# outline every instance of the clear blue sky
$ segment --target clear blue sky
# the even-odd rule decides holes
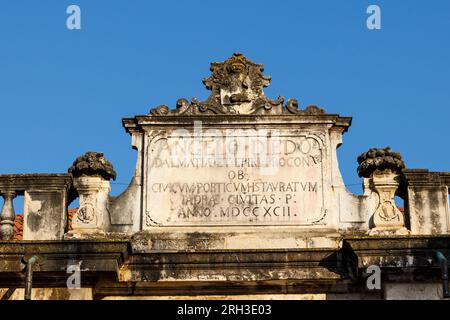
[[[209,75],[209,62],[226,60],[233,52],[240,51],[254,61],[265,65],[265,73],[272,76],[272,83],[265,93],[274,99],[279,95],[298,98],[301,105],[316,104],[330,112],[353,117],[353,123],[339,152],[341,170],[350,190],[359,193],[361,189],[356,172],[356,156],[374,146],[389,146],[402,153],[409,168],[428,168],[435,171],[450,171],[449,127],[450,121],[450,0],[418,1],[362,1],[358,0],[302,1],[190,1],[47,0],[43,1],[1,0],[0,7],[0,173],[66,172],[74,159],[87,151],[102,151],[113,164],[118,174],[117,183],[113,185],[113,194],[121,193],[130,179],[135,165],[136,153],[130,147],[130,138],[121,127],[121,118],[147,113],[150,108],[162,104],[173,106],[179,97],[196,97],[202,99],[208,95],[201,82],[202,78]],[[366,28],[366,10],[369,4],[378,4],[382,11],[382,29],[374,31]],[[66,7],[74,3],[81,7],[82,30],[66,29]]]

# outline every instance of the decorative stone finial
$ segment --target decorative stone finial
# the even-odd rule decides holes
[[[372,148],[368,151],[361,154],[357,159],[359,165],[357,170],[360,177],[368,178],[371,174],[377,170],[379,171],[390,170],[394,173],[400,173],[405,167],[404,161],[402,159],[400,153],[392,151],[390,147],[383,148],[385,149],[377,148]]]
[[[399,186],[399,175],[405,166],[401,156],[398,152],[393,152],[389,146],[383,149],[379,148],[372,148],[358,157],[358,175],[365,178],[365,183],[375,195],[376,205],[372,218],[372,228],[369,232],[370,235],[403,234],[409,234],[405,226],[405,219],[403,213],[397,208],[394,198]]]
[[[109,220],[108,212],[110,185],[110,179],[115,180],[116,174],[111,163],[105,159],[103,153],[91,152],[87,152],[85,155],[78,157],[68,171],[73,177],[73,185],[79,196],[79,208],[72,218],[72,230],[65,236],[69,238],[74,237],[82,238],[93,233],[103,233]]]
[[[242,53],[234,53],[231,57],[224,61],[211,63],[210,69],[213,73],[209,77],[204,79],[203,82],[207,89],[211,90],[211,94],[205,101],[201,102],[194,98],[189,102],[185,99],[179,99],[176,105],[176,109],[171,109],[164,104],[149,111],[152,116],[223,114],[235,115],[238,114],[298,114],[313,115],[325,113],[324,110],[315,106],[310,106],[303,110],[298,109],[298,102],[294,99],[289,99],[284,107],[284,98],[280,96],[277,100],[271,100],[265,95],[262,89],[270,85],[271,77],[263,75],[264,65],[255,63],[248,59]]]
[[[93,152],[87,152],[85,155],[78,157],[68,171],[74,178],[85,176],[99,176],[108,181],[111,179],[116,180],[116,174],[111,163],[105,159],[103,153]]]

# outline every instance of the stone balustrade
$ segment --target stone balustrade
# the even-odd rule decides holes
[[[73,177],[69,174],[9,174],[0,176],[0,195],[4,201],[0,214],[0,240],[12,240],[14,236],[14,222],[16,214],[14,207],[14,199],[18,196],[24,196],[24,215],[23,240],[61,240],[67,232],[67,205],[73,200],[69,194],[73,183]],[[430,172],[424,169],[403,169],[400,175],[401,181],[399,192],[403,194],[405,202],[405,222],[403,223],[412,235],[425,234],[429,235],[450,233],[450,210],[449,206],[450,172]],[[107,208],[109,186],[106,187],[104,196],[100,197],[106,203],[101,206]],[[99,220],[94,227],[101,231],[110,231],[102,228],[103,224]],[[109,182],[99,177],[93,177],[89,179],[99,179],[104,184],[109,184]],[[105,219],[109,219],[107,211],[104,211]],[[89,177],[77,178],[85,181]]]
[[[67,220],[67,206],[69,202],[69,190],[72,184],[72,179],[70,175],[66,174],[8,174],[6,175],[0,175],[0,195],[3,197],[4,201],[0,216],[0,236],[1,240],[12,240],[14,235],[14,226],[15,212],[13,201],[16,196],[24,195],[24,215],[23,240],[61,240],[66,230]]]

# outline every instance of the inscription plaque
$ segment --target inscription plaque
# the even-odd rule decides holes
[[[147,196],[144,221],[144,228],[155,226],[187,226],[242,225],[309,225],[324,224],[327,211],[324,196],[324,134],[311,132],[307,133],[296,130],[279,132],[275,130],[216,130],[211,129],[202,134],[179,132],[149,134],[146,189]]]

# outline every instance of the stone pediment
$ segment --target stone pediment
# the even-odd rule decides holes
[[[184,115],[236,115],[259,114],[279,115],[284,114],[310,114],[314,115],[321,114],[325,114],[324,110],[316,106],[312,105],[304,109],[299,109],[299,105],[297,99],[289,99],[285,102],[284,98],[280,96],[275,100],[269,99],[264,93],[263,89],[269,86],[272,77],[263,75],[264,68],[263,65],[255,63],[248,59],[242,53],[236,53],[224,62],[217,62],[211,63],[210,69],[212,73],[209,77],[204,79],[203,82],[207,89],[211,91],[210,96],[204,101],[199,101],[195,98],[192,98],[191,102],[184,98],[179,99],[176,104],[176,108],[172,109],[168,106],[164,105],[154,108],[150,111],[150,115],[157,116]]]
[[[335,232],[340,229],[339,214],[346,215],[345,220],[363,225],[364,221],[349,203],[351,196],[345,192],[337,163],[336,148],[342,141],[342,135],[351,124],[351,118],[330,114],[313,105],[300,110],[297,100],[280,98],[276,100],[269,99],[264,92],[271,79],[263,74],[263,66],[249,60],[240,53],[236,53],[224,62],[211,63],[211,75],[202,81],[211,93],[205,101],[179,99],[175,110],[163,105],[151,110],[149,114],[123,119],[124,128],[133,136],[133,145],[138,151],[139,156],[134,182],[127,193],[132,198],[142,197],[140,205],[133,209],[133,221],[141,221],[141,226],[134,223],[133,230],[153,233],[172,234],[176,230],[184,234],[173,241],[155,241],[162,248],[184,248],[185,234],[196,232],[214,234],[196,242],[205,243],[205,247],[240,247],[246,243],[243,239],[262,245],[266,241],[270,241],[269,247],[286,247],[286,236],[295,228],[299,238],[310,234],[307,230],[311,228],[320,233]],[[117,201],[120,212],[111,206],[112,220],[124,222],[124,204]],[[260,232],[261,228],[271,229],[264,237],[272,240],[262,240]],[[140,184],[143,189],[137,190],[136,184]]]

